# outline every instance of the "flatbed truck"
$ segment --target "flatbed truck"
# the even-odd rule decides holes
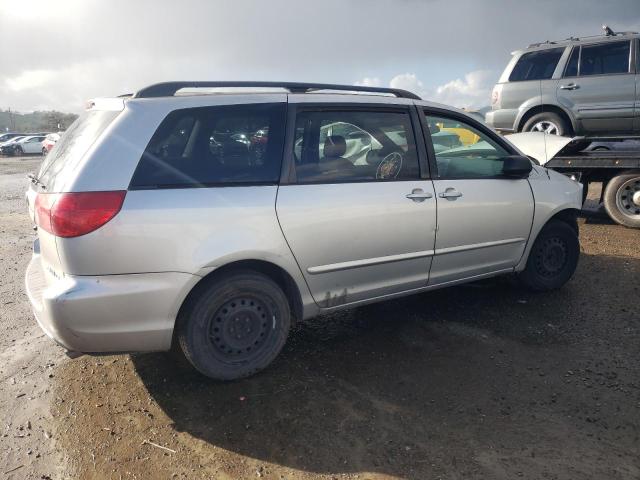
[[[572,177],[583,185],[583,201],[585,200],[591,183],[602,182],[602,191],[600,200],[610,218],[617,223],[632,228],[640,228],[640,151],[583,151],[578,153],[566,154],[560,153],[545,163],[546,167]]]

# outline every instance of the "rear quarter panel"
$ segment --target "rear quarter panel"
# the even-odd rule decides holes
[[[219,267],[239,260],[264,260],[281,267],[293,277],[302,295],[303,305],[313,304],[298,266],[282,234],[275,212],[275,202],[278,186],[267,186],[167,189],[129,191],[119,214],[103,227],[89,234],[75,238],[58,238],[58,248],[64,271],[74,275],[99,275],[162,272],[181,272],[204,276]]]

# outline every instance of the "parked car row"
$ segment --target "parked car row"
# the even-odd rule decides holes
[[[7,155],[11,156],[16,155],[38,154],[45,155],[50,151],[60,138],[60,133],[30,133],[26,134],[14,133],[5,133],[0,136],[0,155]]]

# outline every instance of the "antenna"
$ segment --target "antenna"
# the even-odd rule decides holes
[[[615,36],[616,34],[610,27],[604,24],[603,23],[602,28],[606,36]]]

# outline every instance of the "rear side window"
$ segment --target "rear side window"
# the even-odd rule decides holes
[[[535,80],[550,79],[562,55],[564,48],[556,48],[547,50],[537,51],[526,53],[521,56],[510,75],[509,81],[518,81]]]
[[[610,74],[629,73],[630,41],[622,41],[620,42],[613,42],[605,44],[585,46],[582,46],[579,75],[582,76]]]
[[[120,111],[89,110],[80,116],[64,133],[54,148],[46,157],[38,174],[38,178],[49,191],[55,191],[60,187],[58,179],[62,180],[64,172],[72,172],[78,165],[85,153],[100,135],[118,115]]]
[[[419,178],[419,166],[411,120],[408,112],[398,111],[339,111],[305,111],[298,114],[296,122],[296,134],[294,142],[294,154],[297,183],[328,183],[407,180]]]
[[[285,103],[204,107],[176,110],[168,115],[159,126],[146,148],[131,181],[131,188],[161,188],[202,187],[220,185],[264,184],[276,184],[279,180],[284,139],[284,127],[286,108]]]

